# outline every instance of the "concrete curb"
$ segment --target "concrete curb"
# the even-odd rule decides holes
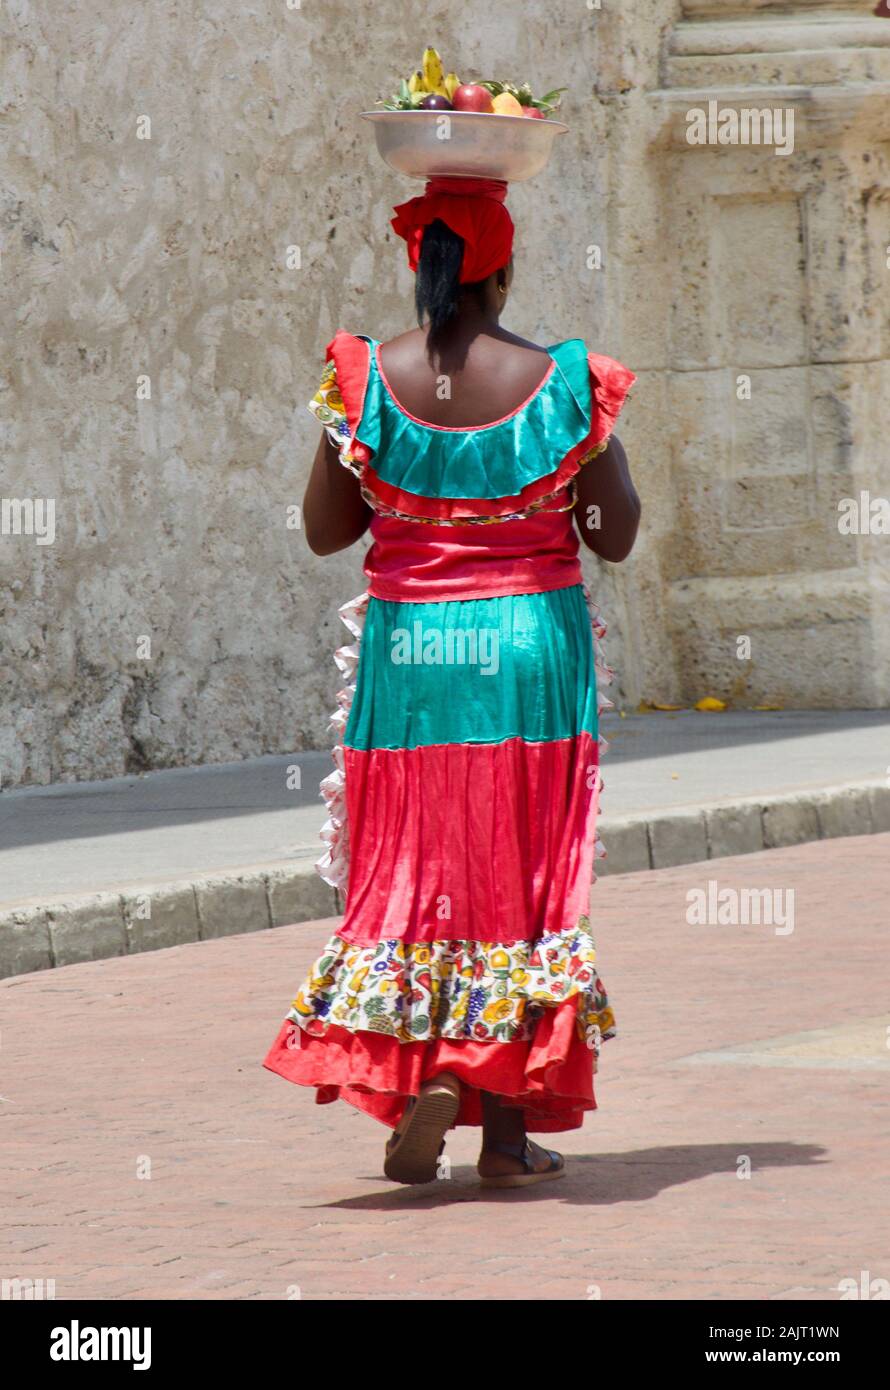
[[[817,791],[777,795],[766,798],[745,798],[646,817],[601,818],[600,829],[608,858],[596,862],[597,876],[664,868],[794,845],[810,841],[890,831],[890,787],[882,782],[847,784]]]
[[[336,893],[319,878],[311,861],[287,861],[198,876],[179,882],[128,885],[120,890],[59,898],[0,909],[0,979],[69,964],[134,953],[334,916],[341,910]],[[824,839],[890,831],[890,787],[882,783],[856,783],[813,792],[737,800],[651,816],[602,817],[600,827],[608,858],[596,861],[597,874],[604,876],[699,862]]]
[[[136,953],[333,916],[340,910],[335,892],[320,879],[311,861],[284,862],[198,876],[186,881],[129,885],[119,890],[59,898],[0,910],[0,978],[96,959]]]

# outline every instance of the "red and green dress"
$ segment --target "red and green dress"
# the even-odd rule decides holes
[[[548,1133],[578,1127],[595,1104],[593,1082],[600,1042],[615,1035],[613,1015],[597,968],[589,916],[600,789],[598,712],[611,704],[600,690],[613,676],[599,654],[604,625],[583,584],[572,517],[575,478],[604,448],[635,374],[574,338],[548,348],[551,363],[540,385],[518,408],[493,423],[464,430],[421,422],[399,404],[384,376],[377,339],[338,331],[327,348],[325,373],[309,408],[328,431],[374,512],[366,561],[367,591],[339,609],[353,640],[334,655],[344,680],[336,715],[335,771],[321,784],[329,812],[319,870],[344,895],[345,917],[302,983],[264,1065],[292,1082],[317,1087],[317,1101],[345,1100],[393,1128],[426,1079],[446,1069],[463,1082],[458,1124],[481,1124],[480,1091],[495,1092],[523,1110],[527,1130]]]

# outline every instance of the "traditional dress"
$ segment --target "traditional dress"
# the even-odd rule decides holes
[[[383,372],[377,339],[340,330],[327,346],[325,375],[309,407],[330,434],[373,510],[366,591],[339,610],[354,640],[335,654],[345,681],[333,723],[340,735],[335,772],[321,784],[330,811],[320,872],[345,895],[345,915],[298,992],[264,1065],[290,1081],[316,1087],[318,1103],[343,1099],[394,1128],[410,1098],[437,1072],[451,1071],[463,1084],[457,1124],[481,1124],[481,1091],[495,1092],[523,1110],[528,1131],[572,1130],[595,1105],[593,1078],[601,1042],[614,1036],[614,1018],[596,968],[589,912],[600,788],[598,711],[611,704],[599,688],[613,676],[599,654],[604,625],[582,582],[572,511],[575,478],[604,448],[635,374],[574,338],[547,348],[551,361],[541,384],[520,406],[498,421],[466,430],[419,421],[399,404]]]

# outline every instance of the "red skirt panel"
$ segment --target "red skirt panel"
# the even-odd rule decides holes
[[[481,1091],[496,1093],[523,1111],[526,1128],[533,1133],[550,1133],[581,1127],[585,1113],[596,1108],[593,1084],[597,1058],[578,1031],[575,999],[544,1013],[531,1040],[508,1043],[464,1041],[406,1042],[371,1032],[353,1033],[332,1024],[318,1037],[286,1021],[264,1061],[265,1067],[293,1083],[316,1087],[316,1102],[324,1105],[340,1098],[394,1129],[410,1096],[417,1096],[423,1084],[438,1073],[449,1071],[462,1082],[462,1097],[456,1125],[478,1126],[482,1124]]]

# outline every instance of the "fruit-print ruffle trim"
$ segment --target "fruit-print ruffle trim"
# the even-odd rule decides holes
[[[575,999],[577,1036],[596,1054],[601,1042],[615,1037],[615,1020],[596,968],[596,952],[586,915],[575,926],[534,940],[508,943],[438,939],[428,942],[406,942],[396,939],[358,945],[333,934],[312,967],[286,1018],[304,1031],[321,1037],[331,1024],[353,1033],[364,1031],[385,1034],[401,1042],[432,1041],[439,1038],[508,1043],[531,1040],[542,1011]]]

